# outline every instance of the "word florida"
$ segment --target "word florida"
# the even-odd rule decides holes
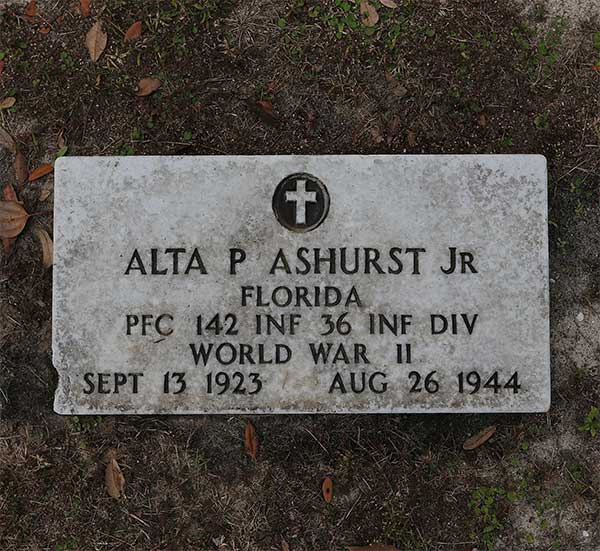
[[[427,252],[425,247],[393,247],[383,250],[371,247],[313,248],[301,247],[289,253],[280,248],[273,256],[273,260],[270,264],[269,274],[294,274],[298,275],[319,274],[400,274],[404,272],[415,274],[421,274],[423,256]],[[195,273],[208,274],[207,264],[200,248],[169,247],[165,248],[152,248],[145,250],[135,249],[129,258],[124,275],[164,275],[171,274],[175,275]],[[477,273],[474,263],[474,254],[467,251],[461,251],[454,247],[448,247],[448,257],[439,268],[443,273]],[[245,250],[240,248],[230,248],[228,252],[228,267],[230,276],[243,272],[250,258]]]

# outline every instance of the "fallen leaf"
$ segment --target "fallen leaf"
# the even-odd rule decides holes
[[[125,480],[121,470],[115,458],[111,457],[107,464],[105,472],[105,486],[110,497],[117,499],[122,496],[125,484]]]
[[[3,188],[3,197],[5,201],[18,201],[18,199],[15,191],[13,186],[9,183],[10,184],[6,184]]]
[[[65,148],[66,142],[64,136],[64,129],[61,129],[59,132],[57,139],[57,145],[61,150],[64,146]]]
[[[11,254],[16,238],[9,238],[5,239],[3,238],[1,239],[0,239],[4,253],[5,256],[9,256]]]
[[[277,124],[279,121],[278,117],[275,115],[273,106],[271,102],[266,100],[257,100],[252,107],[259,116],[264,120],[269,123],[273,124]]]
[[[273,107],[272,103],[266,100],[257,100],[256,103],[262,110],[270,114],[271,115],[273,115]]]
[[[9,96],[0,101],[0,109],[7,109],[11,107],[16,103],[16,99],[14,97],[10,96]]]
[[[384,137],[381,130],[379,126],[375,126],[370,129],[370,133],[375,144],[379,144],[383,142],[384,141]]]
[[[17,150],[16,143],[13,137],[4,129],[0,126],[0,146],[4,147],[14,154],[15,154]]]
[[[45,201],[49,197],[52,192],[52,189],[48,188],[42,188],[40,192],[39,200],[41,202]]]
[[[90,0],[80,0],[80,11],[82,16],[84,17],[88,17],[91,13],[90,4]]]
[[[596,63],[593,67],[595,71],[600,72],[600,62]]]
[[[368,546],[352,546],[346,547],[347,551],[399,551],[395,546],[382,544],[372,544]]]
[[[281,551],[290,551],[290,547],[288,543],[283,539],[282,538],[281,545]]]
[[[493,436],[496,431],[496,426],[488,426],[481,430],[480,432],[466,440],[463,445],[463,449],[469,451],[478,448],[486,442]]]
[[[52,164],[48,163],[42,165],[36,169],[32,171],[29,175],[28,181],[31,182],[36,180],[52,172],[54,168]]]
[[[391,85],[392,93],[395,96],[401,98],[405,96],[408,92],[407,88],[402,85],[398,80],[398,79],[388,72],[389,73],[385,73],[385,77],[387,82]]]
[[[328,503],[331,503],[333,496],[333,482],[331,478],[327,477],[323,480],[322,487],[322,492],[324,500]]]
[[[417,143],[416,139],[416,135],[414,131],[410,131],[410,129],[407,134],[407,138],[408,144],[410,147],[415,147]]]
[[[387,144],[390,145],[399,132],[401,125],[401,120],[398,116],[394,116],[388,123],[386,132],[387,134]]]
[[[42,260],[44,268],[48,268],[53,265],[53,242],[46,230],[37,227],[35,233],[37,237],[40,242],[42,249]]]
[[[109,462],[110,460],[115,459],[116,461],[117,456],[117,452],[115,448],[110,448],[105,452],[104,456],[104,460],[105,462]]]
[[[245,429],[245,447],[248,454],[256,461],[258,449],[258,441],[255,429],[253,425],[249,422],[248,422]]]
[[[368,27],[372,27],[376,25],[379,20],[379,16],[374,6],[367,0],[361,0],[360,7],[360,11],[362,19],[363,24]]]
[[[31,215],[27,213],[23,206],[18,201],[0,201],[0,238],[4,239],[16,237],[22,232],[28,219]]]
[[[91,60],[95,63],[99,59],[107,45],[107,34],[102,29],[102,25],[100,21],[97,21],[90,29],[87,34],[85,42],[89,52]]]
[[[137,95],[142,97],[147,96],[151,94],[160,88],[162,84],[160,80],[156,78],[149,77],[141,79],[138,84],[138,88]]]
[[[5,66],[5,60],[0,60],[0,73],[1,75],[4,70]]]
[[[142,32],[142,21],[136,21],[129,27],[124,36],[124,42],[132,41],[137,39],[141,36]]]
[[[37,15],[38,15],[37,5],[36,4],[36,0],[31,0],[27,5],[25,9],[25,15],[29,17],[33,17]]]
[[[9,183],[4,186],[2,192],[3,199],[6,201],[18,201],[17,196],[13,186]],[[3,247],[4,252],[7,256],[11,253],[14,243],[16,239],[14,238],[1,239]]]
[[[26,180],[28,176],[27,162],[25,157],[20,151],[16,153],[14,164],[15,174],[16,180],[18,184],[23,184]]]
[[[391,9],[394,9],[398,7],[396,3],[392,0],[379,0],[379,1],[382,5]]]
[[[306,113],[306,120],[307,126],[310,130],[311,129],[315,128],[317,120],[316,114],[314,110],[309,108]]]
[[[486,115],[482,113],[483,114],[480,114],[478,118],[478,122],[479,126],[484,127],[488,126],[487,125],[487,119]]]
[[[39,29],[39,32],[42,34],[47,34],[52,30],[51,27],[43,27]]]

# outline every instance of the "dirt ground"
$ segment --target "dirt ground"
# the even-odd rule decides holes
[[[39,15],[26,17],[24,3],[0,2],[0,98],[15,97],[14,106],[0,110],[0,126],[15,137],[31,171],[57,155],[61,133],[71,155],[369,153],[542,153],[549,161],[550,203],[553,403],[548,415],[270,416],[252,418],[261,442],[256,463],[244,452],[244,417],[59,417],[51,408],[57,378],[50,359],[52,269],[44,269],[36,228],[52,231],[52,175],[15,187],[28,212],[40,212],[17,239],[11,256],[0,256],[0,550],[175,550],[286,551],[342,551],[349,545],[390,544],[401,550],[600,550],[600,429],[600,390],[600,1],[513,3],[502,0],[397,0],[395,10],[372,0],[380,19],[373,28],[361,23],[358,2],[337,0],[146,0],[91,0],[91,15],[83,18],[76,1],[38,0]],[[104,456],[113,447],[126,480],[125,499],[110,499],[104,487]],[[84,36],[97,20],[109,35],[107,49],[96,63],[90,60]],[[465,438],[494,423],[497,435],[476,451],[462,451]],[[15,183],[13,154],[0,146],[0,184]],[[136,97],[136,82],[151,75],[162,80],[161,90],[145,98]],[[144,22],[141,39],[125,43],[122,35],[136,19]],[[334,499],[329,505],[320,497],[323,476],[334,478]],[[273,114],[261,108],[258,99],[273,104]]]

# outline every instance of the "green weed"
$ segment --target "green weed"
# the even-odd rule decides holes
[[[540,40],[537,45],[537,53],[534,57],[534,61],[540,66],[544,72],[549,72],[559,58],[564,32],[568,26],[566,20],[562,18],[555,18],[552,22],[550,28]]]
[[[585,417],[582,425],[577,428],[583,432],[588,432],[594,438],[600,431],[600,411],[596,406],[592,406],[588,413]]]
[[[503,488],[496,487],[483,487],[474,491],[468,505],[475,513],[479,520],[483,525],[482,533],[480,537],[482,541],[488,549],[492,549],[497,532],[503,529],[503,525],[498,516],[500,505],[506,494]]]
[[[70,538],[67,542],[55,545],[55,551],[76,551],[78,548],[78,544],[76,539],[72,538]]]
[[[504,524],[499,517],[501,509],[508,503],[515,503],[521,499],[523,495],[521,491],[508,491],[500,487],[482,487],[477,489],[472,493],[469,505],[470,509],[474,512],[478,520],[483,525],[479,539],[484,545],[489,550],[493,549],[494,543],[498,533],[504,528]],[[474,540],[479,537],[475,534],[470,534]]]
[[[98,426],[99,426],[102,421],[102,416],[72,416],[67,418],[67,422],[75,432],[83,432],[92,430]]]
[[[534,123],[537,129],[548,129],[549,127],[549,123],[550,113],[548,112],[544,112],[544,113],[536,115],[534,119]]]

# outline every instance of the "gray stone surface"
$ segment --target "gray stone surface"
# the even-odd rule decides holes
[[[53,359],[60,376],[54,410],[64,414],[286,412],[519,412],[547,410],[550,402],[546,161],[536,155],[481,156],[317,156],[61,158],[56,163],[54,240]],[[316,229],[301,234],[282,227],[272,210],[272,196],[279,182],[290,173],[311,173],[324,183],[331,197],[328,215]],[[346,296],[353,285],[362,304],[288,307],[241,305],[242,286],[261,287],[266,301],[275,287],[307,287],[310,301],[315,287],[335,286]],[[312,250],[342,249],[379,250],[382,275],[371,262],[369,275],[362,260],[358,274],[326,273],[326,263],[320,273],[296,274],[306,266],[295,254],[302,247]],[[195,363],[190,344],[229,348],[230,344],[253,350],[243,364]],[[412,315],[406,334],[369,334],[369,314]],[[297,316],[295,334],[256,335],[256,315]],[[349,361],[315,365],[309,344],[332,343],[332,355],[342,344]],[[472,254],[475,272],[443,274],[451,247]],[[248,365],[263,344],[266,357],[272,357],[275,344],[288,346],[293,355],[285,365]],[[352,371],[358,383],[376,373],[385,373],[386,392],[353,392],[349,384]],[[141,315],[172,315],[172,334],[163,337],[150,325],[142,336]],[[205,326],[217,312],[228,328],[231,314],[236,315],[238,335],[214,335]],[[431,315],[457,316],[457,334],[431,334],[431,319]],[[335,322],[345,312],[352,331],[347,335],[326,334],[326,314]],[[207,273],[182,273],[194,248],[198,249]],[[247,253],[234,276],[229,273],[230,252],[235,247]],[[281,248],[293,273],[269,273]],[[412,363],[397,363],[397,344],[411,344]],[[158,249],[158,270],[168,269],[165,275],[150,275],[151,248]],[[173,274],[173,254],[164,254],[165,248],[186,248],[179,258],[179,274]],[[148,274],[127,268],[136,249]],[[362,344],[370,364],[355,363],[355,344]],[[478,317],[470,335],[460,314]],[[481,380],[478,392],[465,378],[473,370]],[[414,255],[405,248],[424,248],[415,274]],[[180,386],[174,373],[185,373],[186,390],[175,395]],[[127,316],[138,316],[140,322],[127,333]],[[404,268],[398,274],[398,265],[388,254],[393,247]],[[516,371],[520,388],[504,388]],[[373,390],[382,390],[383,375],[373,377]],[[198,315],[203,315],[203,336],[196,332]],[[465,380],[464,393],[459,392],[459,373]],[[133,394],[133,374],[137,374],[138,392]],[[168,394],[163,391],[166,373],[170,381]],[[256,377],[257,373],[263,387],[256,394]],[[109,393],[97,393],[100,381]]]

